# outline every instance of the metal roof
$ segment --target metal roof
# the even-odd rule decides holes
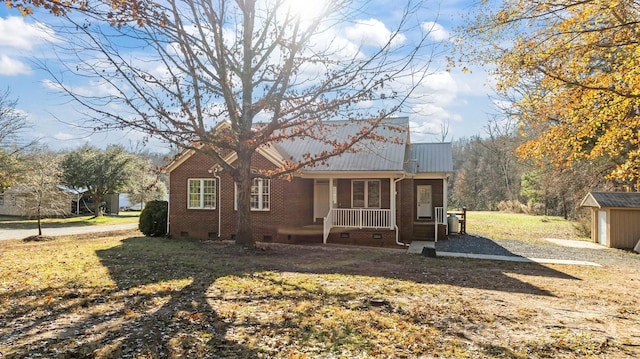
[[[409,155],[407,159],[407,163],[410,163],[412,167],[415,166],[415,173],[435,173],[433,172],[446,173],[453,172],[452,143],[417,143],[409,145]]]
[[[408,118],[404,117],[385,120],[385,124],[381,125],[375,131],[376,135],[382,136],[389,141],[380,141],[370,140],[360,141],[356,146],[354,152],[348,152],[327,159],[326,163],[304,169],[304,172],[333,171],[404,171],[405,149],[408,139]],[[304,153],[317,154],[333,149],[331,145],[318,140],[297,138],[297,139],[276,144],[274,146],[286,160],[301,161]],[[357,134],[363,127],[367,125],[367,121],[327,121],[322,124],[328,129],[325,140],[341,142],[348,141],[349,137]]]
[[[581,207],[595,207],[602,208],[606,207],[621,208],[640,208],[640,193],[636,192],[590,192],[585,197],[581,203]]]

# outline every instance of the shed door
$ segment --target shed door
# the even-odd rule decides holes
[[[603,245],[607,245],[607,212],[604,210],[599,210],[598,213],[598,222],[597,237],[598,243],[602,244]]]

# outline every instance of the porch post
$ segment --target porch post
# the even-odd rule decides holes
[[[396,220],[396,185],[395,181],[393,177],[390,177],[390,222],[389,220],[390,225],[390,229],[394,229],[395,228]]]
[[[323,224],[323,244],[326,244],[328,237],[333,226],[333,179],[332,176],[329,180],[329,189],[328,193],[329,197],[329,211],[327,215]]]
[[[329,192],[328,190],[329,196],[329,212],[330,210],[330,213],[333,208],[333,178],[332,176],[329,180]]]
[[[443,217],[445,228],[445,232],[448,236],[449,233],[448,222],[447,210],[448,212],[448,178],[446,175],[443,179]],[[436,224],[437,228],[438,224]]]
[[[448,216],[446,216],[448,209],[448,177],[445,177],[443,180],[443,203],[445,218]]]

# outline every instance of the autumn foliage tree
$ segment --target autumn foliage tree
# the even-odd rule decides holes
[[[91,117],[94,129],[133,129],[181,148],[204,152],[232,176],[238,185],[237,244],[254,245],[251,227],[250,188],[253,177],[273,177],[290,175],[304,166],[310,166],[347,151],[361,151],[363,142],[395,140],[376,136],[377,127],[400,110],[410,101],[416,89],[428,75],[434,47],[427,43],[430,28],[421,23],[422,4],[408,0],[391,28],[363,13],[360,2],[347,0],[331,0],[311,2],[284,0],[193,1],[171,0],[153,2],[135,1],[100,1],[88,3],[81,21],[69,15],[70,28],[58,29],[59,34],[69,40],[58,54],[66,59],[68,74],[52,73],[60,87],[75,99]],[[296,138],[319,141],[326,145],[322,152],[304,154],[302,161],[290,161],[280,168],[266,172],[252,172],[252,156],[260,147]],[[330,134],[342,129],[325,121],[334,119],[364,120],[361,130],[342,142]],[[88,96],[62,80],[71,74],[85,76],[102,89],[101,96]],[[234,161],[225,161],[229,153],[235,153]],[[411,38],[404,34],[412,29]],[[219,126],[224,120],[229,126]]]
[[[611,164],[606,176],[620,185],[638,188],[640,181],[640,34],[640,10],[637,1],[624,0],[550,1],[503,0],[495,2],[483,1],[472,24],[462,30],[461,39],[475,41],[475,46],[465,48],[465,54],[490,66],[497,79],[497,90],[503,93],[512,93],[514,110],[520,113],[521,129],[527,140],[517,149],[522,158],[535,159],[540,164],[569,168],[576,164],[592,161]]]

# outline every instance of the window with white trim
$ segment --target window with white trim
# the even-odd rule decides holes
[[[352,180],[352,208],[380,208],[381,184],[381,180]]]
[[[250,209],[254,211],[270,211],[270,179],[262,178],[253,178],[250,191]],[[234,209],[237,210],[238,193],[237,182],[235,188],[235,194]]]
[[[190,209],[216,209],[216,183],[215,179],[205,178],[199,179],[188,179],[188,200],[187,207]]]

